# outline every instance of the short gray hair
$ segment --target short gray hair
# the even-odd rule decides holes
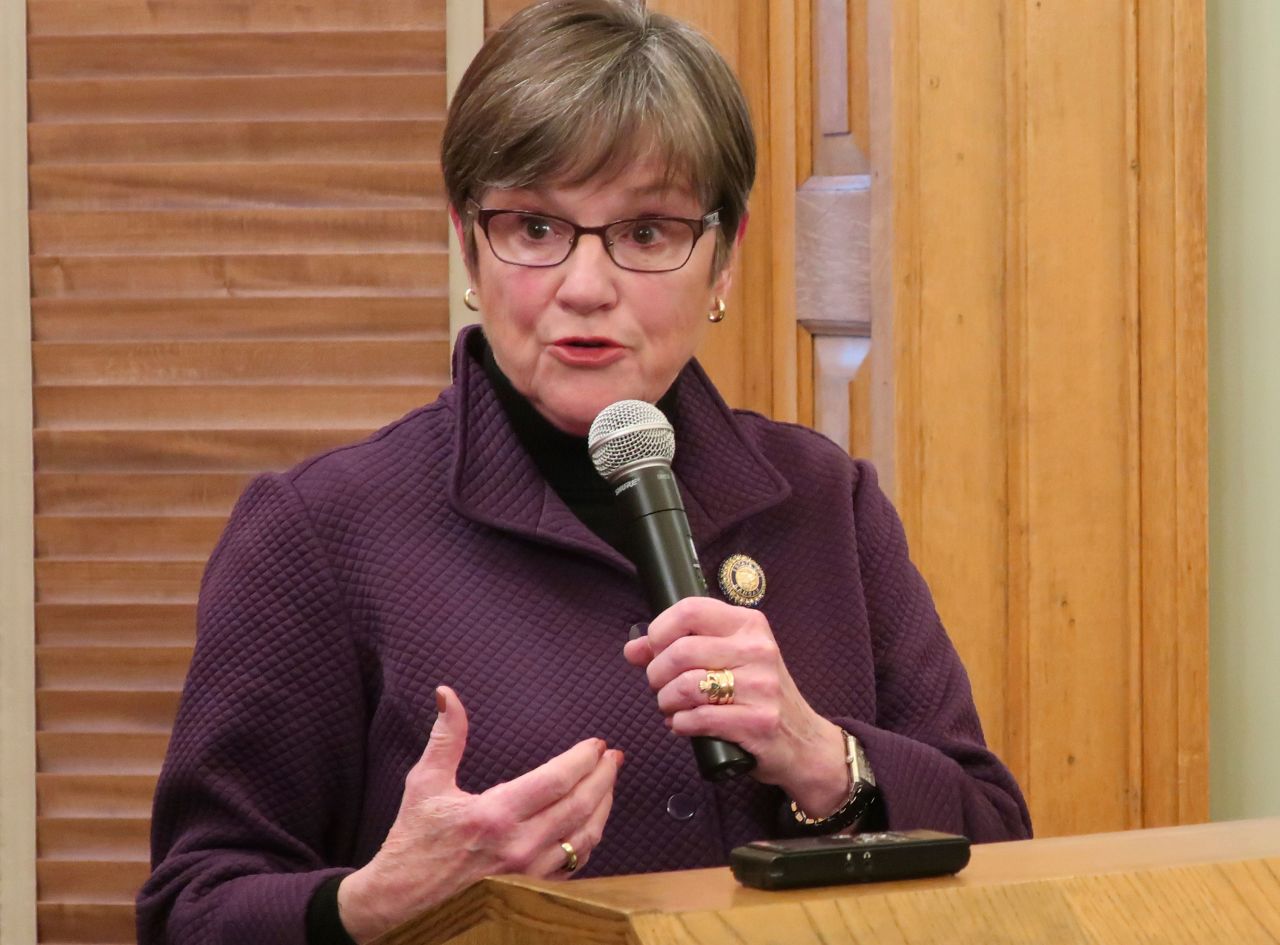
[[[727,63],[700,32],[670,17],[647,11],[640,0],[546,0],[517,13],[488,39],[461,79],[450,107],[442,143],[443,178],[451,205],[467,220],[469,200],[478,200],[487,189],[579,184],[601,173],[618,173],[647,152],[664,165],[669,180],[687,180],[707,210],[722,211],[714,271],[723,267],[745,211],[756,170],[756,146],[747,105],[740,86]],[[476,257],[474,228],[467,229],[465,253],[472,266]]]

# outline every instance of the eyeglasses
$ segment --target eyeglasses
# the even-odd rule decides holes
[[[615,221],[598,227],[585,227],[559,217],[517,210],[483,208],[471,201],[475,217],[496,257],[505,263],[534,268],[547,268],[560,265],[569,257],[584,233],[599,236],[610,259],[623,270],[654,273],[678,270],[687,263],[697,242],[707,230],[720,225],[720,210],[711,211],[699,219],[668,217],[650,217]]]

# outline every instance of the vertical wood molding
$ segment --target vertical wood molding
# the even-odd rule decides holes
[[[0,165],[0,693],[4,703],[0,712],[0,945],[22,945],[35,941],[35,812],[33,484],[31,326],[28,254],[26,59],[26,8],[23,0],[0,0]]]
[[[1003,172],[1007,183],[1004,201],[1004,385],[1006,389],[1006,472],[1004,480],[1008,509],[1004,532],[1006,544],[1005,657],[1006,688],[1003,731],[1005,761],[1020,778],[1024,791],[1031,795],[1038,787],[1031,779],[1032,728],[1029,708],[1031,700],[1030,643],[1031,626],[1029,537],[1030,527],[1030,491],[1027,434],[1028,403],[1024,395],[1029,370],[1026,325],[1028,307],[1026,269],[1027,251],[1026,215],[1020,211],[1026,205],[1026,1],[1005,3],[1004,79],[1005,120]]]
[[[446,101],[451,102],[456,88],[467,67],[484,42],[486,4],[475,0],[446,0]],[[469,280],[460,244],[451,225],[448,232],[449,248],[449,323],[451,344],[461,329],[477,320],[477,316],[464,305],[462,299],[469,285]]]
[[[770,241],[772,245],[773,265],[770,327],[772,380],[770,417],[784,421],[796,421],[798,413],[796,332],[790,315],[796,308],[795,226],[796,222],[796,146],[795,123],[796,108],[797,19],[794,0],[770,0],[768,25],[769,118],[768,129],[770,159],[766,170],[771,198]]]
[[[1207,581],[1207,476],[1204,458],[1207,453],[1206,220],[1205,8],[1201,3],[1165,0],[1139,7],[1139,56],[1145,71],[1162,78],[1141,91],[1138,160],[1142,182],[1141,280],[1139,288],[1143,325],[1142,398],[1144,707],[1147,738],[1144,750],[1144,822],[1151,826],[1201,820],[1207,818]]]

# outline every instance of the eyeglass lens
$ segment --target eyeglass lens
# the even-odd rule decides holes
[[[615,263],[625,268],[643,271],[660,271],[680,268],[690,257],[696,233],[687,222],[674,219],[652,218],[622,221],[609,225],[604,234],[606,250]],[[492,250],[502,260],[513,264],[533,266],[550,266],[559,264],[567,258],[573,246],[574,228],[568,221],[516,211],[494,213],[489,219],[487,233]]]

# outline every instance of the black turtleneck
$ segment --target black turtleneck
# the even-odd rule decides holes
[[[589,529],[620,552],[629,557],[624,541],[625,536],[618,519],[611,488],[595,470],[588,452],[587,439],[563,432],[550,423],[511,383],[497,364],[490,347],[485,344],[483,366],[516,435],[546,481],[569,508]],[[656,405],[673,423],[677,388],[674,383]]]

